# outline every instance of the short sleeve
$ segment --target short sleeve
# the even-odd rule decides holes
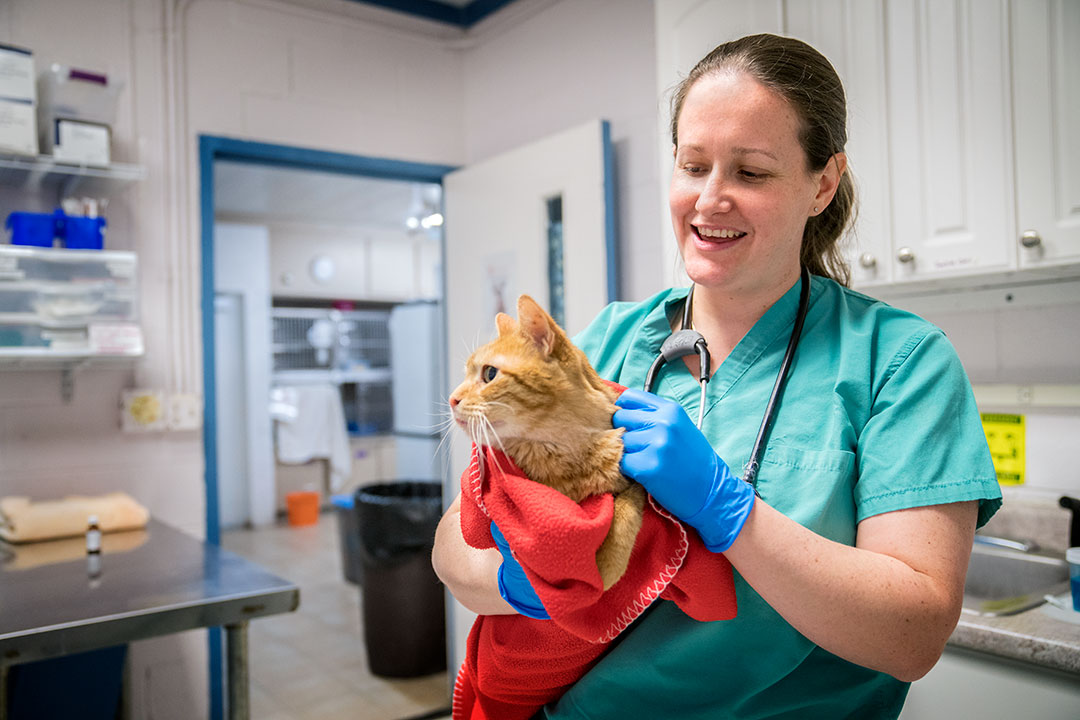
[[[876,387],[870,415],[858,438],[858,478],[854,490],[858,521],[874,515],[908,508],[973,500],[979,501],[978,527],[984,524],[1001,505],[1001,494],[970,384],[952,345],[938,328],[932,328],[911,338],[898,351],[885,370],[883,382]]]

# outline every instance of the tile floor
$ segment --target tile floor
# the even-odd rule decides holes
[[[360,612],[360,589],[343,578],[336,513],[324,511],[315,526],[291,527],[285,524],[254,530],[234,530],[222,532],[222,546],[299,585],[302,599],[297,612],[254,620],[249,627],[249,640],[252,717],[261,720],[401,720],[407,718],[445,718],[436,710],[449,708],[449,680],[446,672],[412,679],[390,679],[373,676],[368,669]]]

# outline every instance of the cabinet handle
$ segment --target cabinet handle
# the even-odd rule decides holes
[[[902,263],[910,263],[914,261],[915,257],[914,251],[909,247],[903,247],[898,250],[897,259]]]
[[[859,260],[861,267],[868,269],[874,268],[877,264],[876,257],[871,253],[867,252],[860,255]]]
[[[1021,234],[1020,243],[1024,248],[1034,248],[1039,246],[1042,242],[1042,238],[1036,230],[1026,230]]]

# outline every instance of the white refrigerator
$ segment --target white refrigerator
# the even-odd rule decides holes
[[[396,474],[399,479],[426,480],[442,480],[444,463],[439,456],[441,429],[445,424],[448,408],[446,397],[448,393],[444,354],[442,305],[435,301],[416,301],[395,306],[390,314],[389,327],[392,372],[393,428],[396,451]]]

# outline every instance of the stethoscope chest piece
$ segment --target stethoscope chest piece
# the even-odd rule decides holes
[[[694,288],[690,287],[683,309],[682,329],[674,332],[664,341],[657,356],[648,370],[643,389],[650,393],[658,372],[665,363],[696,353],[700,359],[699,381],[701,388],[701,395],[697,426],[701,428],[705,410],[706,388],[710,375],[710,357],[704,336],[691,328],[690,322]],[[767,441],[767,437],[781,397],[793,357],[799,341],[809,305],[810,273],[805,266],[801,268],[801,284],[799,302],[793,329],[762,420],[743,478],[753,486],[756,482],[756,476]]]

